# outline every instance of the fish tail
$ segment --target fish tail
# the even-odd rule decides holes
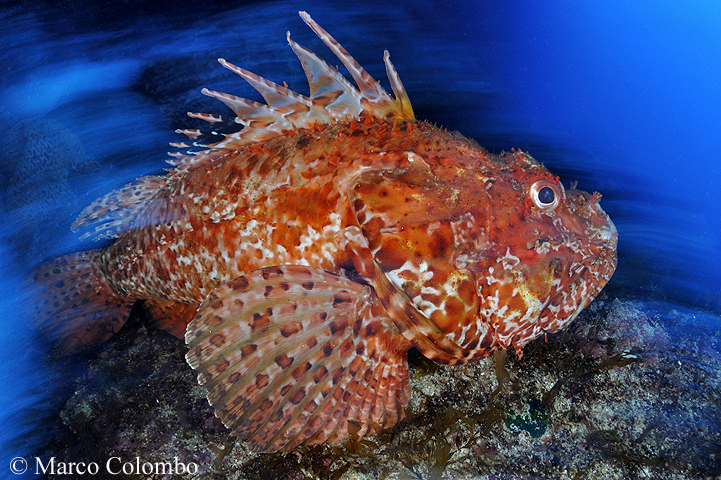
[[[55,258],[39,266],[31,272],[31,278],[35,287],[34,310],[33,314],[37,329],[58,344],[58,348],[61,353],[72,353],[104,342],[114,334],[125,324],[134,301],[117,294],[110,286],[105,276],[93,260],[98,251],[90,251]]]

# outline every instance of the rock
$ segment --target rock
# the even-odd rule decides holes
[[[337,447],[326,446],[301,447],[288,454],[251,454],[216,420],[192,369],[184,362],[185,346],[180,340],[136,322],[85,359],[86,363],[59,415],[62,427],[43,455],[69,462],[98,462],[102,471],[108,459],[118,457],[116,466],[139,459],[138,465],[177,461],[197,466],[197,473],[176,475],[171,478],[216,479],[315,478],[319,479],[432,478],[474,479],[481,478],[605,478],[712,479],[721,472],[721,401],[718,397],[720,366],[718,360],[702,353],[693,339],[671,338],[644,303],[596,300],[569,329],[526,346],[522,360],[510,352],[505,366],[511,377],[493,397],[497,382],[493,358],[456,367],[429,365],[418,353],[411,357],[412,399],[406,411],[407,419],[391,430]],[[705,338],[719,352],[719,334]],[[141,478],[156,479],[172,477],[154,472]],[[58,475],[50,478],[84,478]]]

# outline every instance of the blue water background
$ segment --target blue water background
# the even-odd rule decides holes
[[[414,105],[417,116],[457,130],[496,152],[514,147],[529,151],[568,184],[576,180],[580,189],[603,193],[602,204],[619,229],[619,268],[608,288],[609,295],[659,300],[700,314],[679,333],[690,335],[719,328],[716,313],[721,312],[721,174],[718,158],[721,142],[721,3],[710,1],[611,1],[597,2],[377,2],[267,2],[207,3],[205,7],[175,5],[169,2],[30,2],[1,4],[0,126],[4,139],[0,164],[2,232],[0,286],[6,304],[0,316],[0,417],[1,473],[12,456],[29,456],[43,441],[42,416],[53,408],[52,381],[23,312],[30,299],[20,286],[28,268],[47,256],[96,246],[90,241],[80,243],[68,227],[80,210],[94,199],[142,174],[162,172],[168,142],[182,140],[172,131],[195,126],[185,111],[227,112],[224,106],[199,94],[202,86],[260,100],[250,87],[214,61],[218,56],[307,94],[303,72],[284,39],[288,29],[295,40],[336,64],[330,53],[296,15],[303,8],[342,43],[373,76],[387,86],[382,61],[383,49],[388,48]]]

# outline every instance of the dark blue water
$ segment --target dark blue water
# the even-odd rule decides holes
[[[304,8],[386,86],[382,50],[389,49],[418,116],[461,132],[494,151],[516,147],[530,152],[568,183],[578,181],[579,189],[602,192],[602,204],[619,230],[619,268],[608,289],[609,295],[656,300],[702,312],[703,325],[687,324],[685,333],[719,329],[713,314],[721,312],[721,101],[721,5],[711,1],[608,1],[600,2],[409,2],[390,5],[385,2],[238,2],[233,8],[212,2],[203,7],[178,7],[169,2],[102,4],[88,1],[4,3],[1,7],[0,125],[3,135],[0,163],[2,288],[5,304],[0,318],[1,404],[3,456],[0,473],[11,457],[29,455],[42,441],[42,427],[37,424],[52,390],[42,358],[21,310],[28,301],[18,286],[28,267],[53,254],[94,247],[90,241],[80,244],[68,227],[84,205],[138,176],[162,171],[168,142],[181,140],[173,131],[194,126],[186,111],[224,112],[224,106],[199,94],[202,86],[256,99],[251,88],[216,63],[218,56],[306,93],[305,76],[284,39],[288,29],[295,40],[330,59],[330,54],[296,15]]]

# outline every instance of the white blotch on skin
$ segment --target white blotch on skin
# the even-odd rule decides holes
[[[510,270],[516,267],[520,262],[519,258],[510,254],[510,248],[507,248],[507,252],[504,256],[497,260],[498,263],[502,263],[504,270]]]

